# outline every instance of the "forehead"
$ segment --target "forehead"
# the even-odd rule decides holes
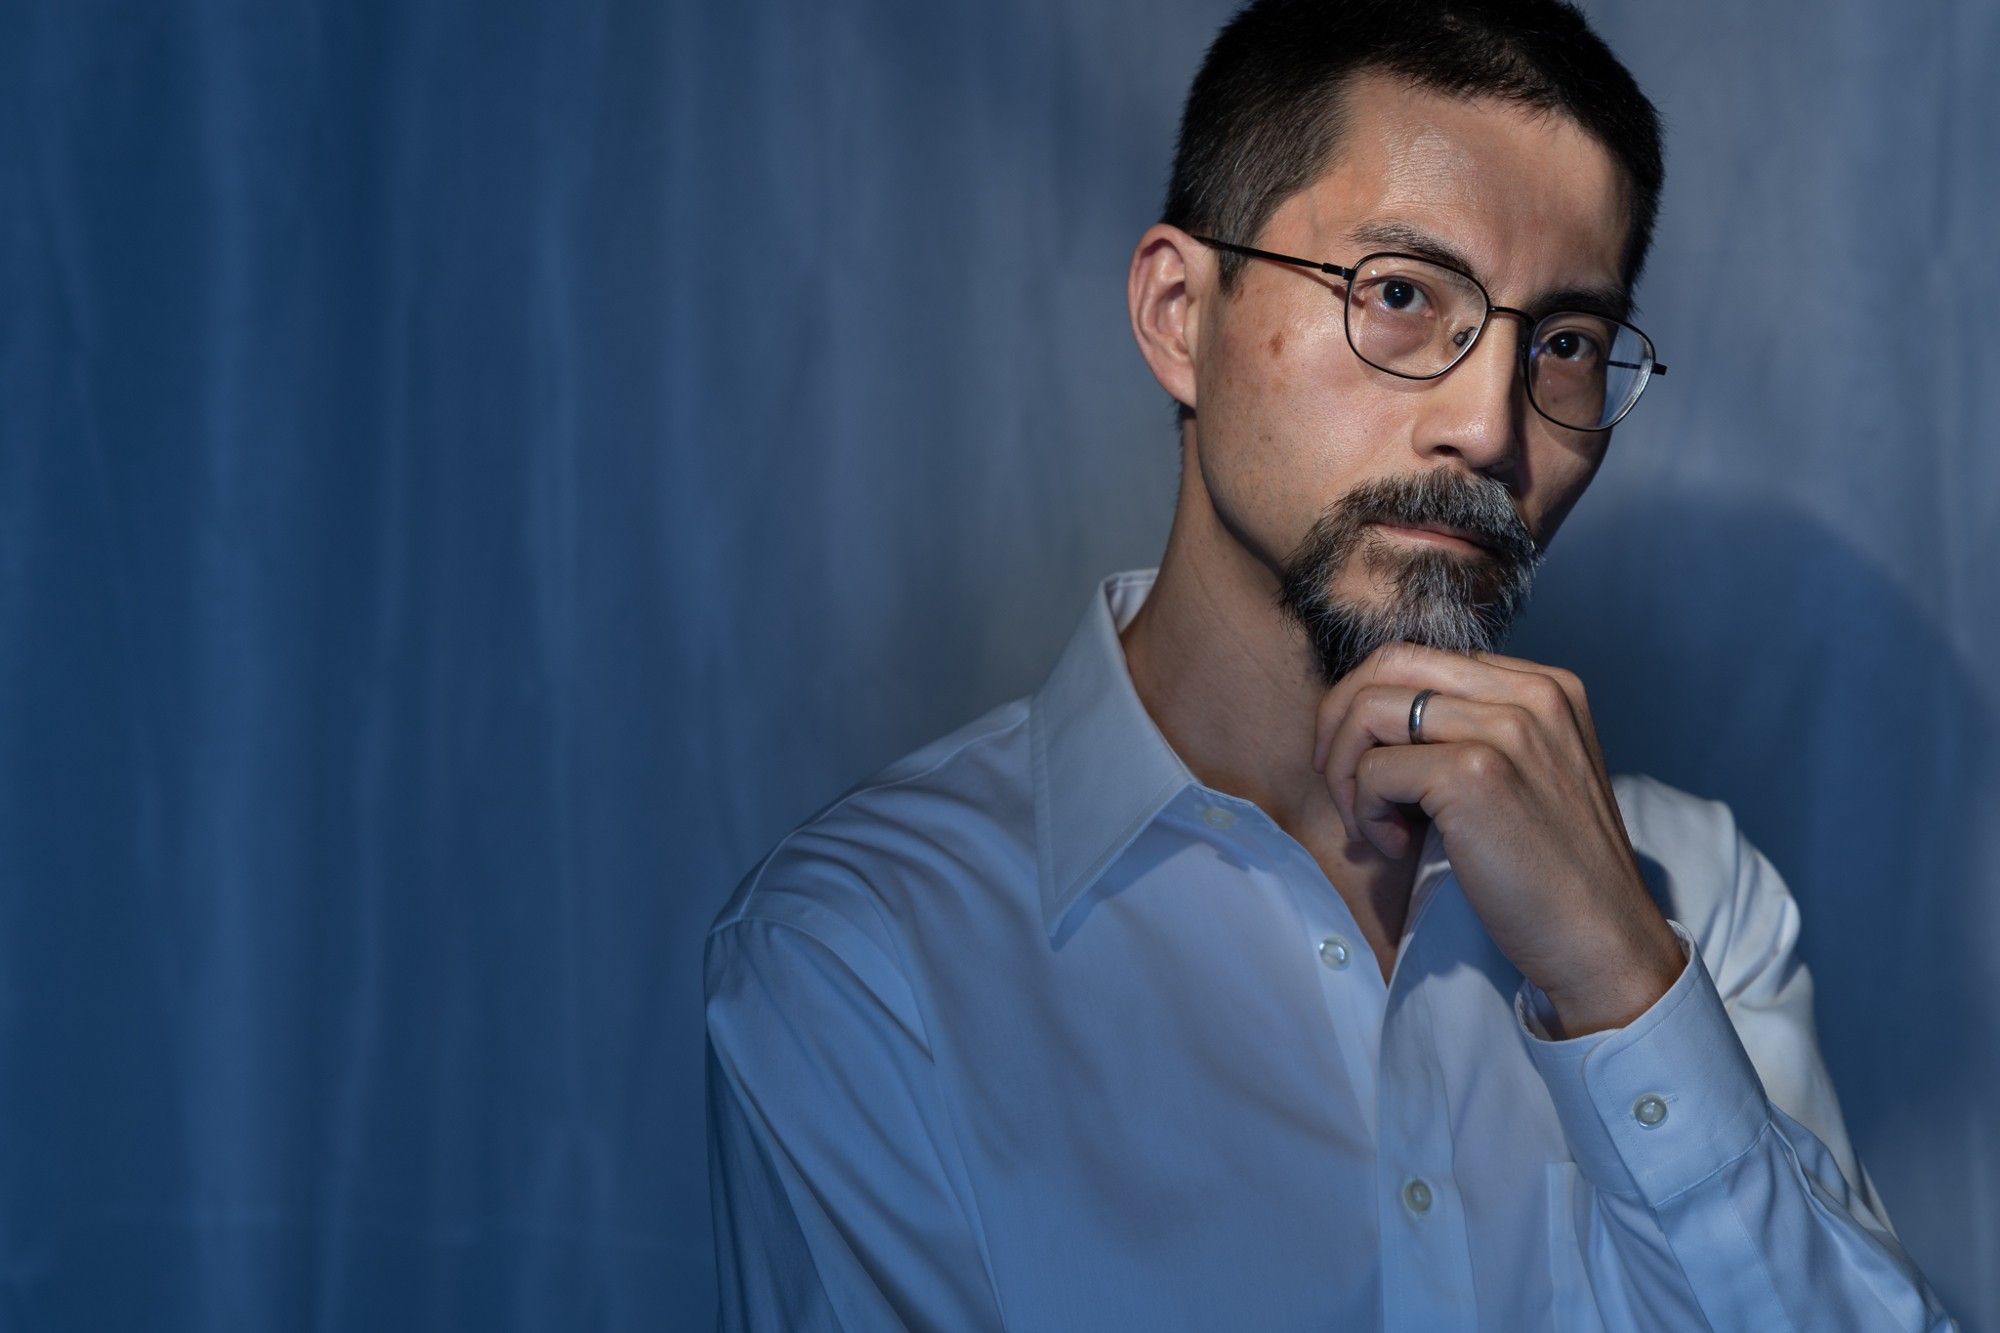
[[[1435,235],[1464,257],[1497,300],[1563,286],[1617,287],[1629,215],[1625,178],[1613,154],[1568,117],[1488,97],[1455,98],[1425,90],[1393,77],[1366,71],[1349,82],[1346,120],[1331,167],[1319,180],[1279,206],[1266,233],[1275,249],[1281,231],[1298,243],[1317,245],[1337,262],[1350,263],[1359,256],[1343,252],[1359,229],[1391,222]]]

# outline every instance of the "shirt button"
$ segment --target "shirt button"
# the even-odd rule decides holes
[[[1351,950],[1348,942],[1338,935],[1331,935],[1322,939],[1318,947],[1318,951],[1323,961],[1329,966],[1337,970],[1346,968],[1351,960]]]
[[[1418,1214],[1427,1213],[1432,1201],[1432,1191],[1424,1179],[1412,1177],[1403,1187],[1403,1200],[1411,1212]]]
[[[1225,808],[1214,806],[1204,808],[1202,817],[1207,824],[1214,828],[1224,830],[1232,828],[1236,821],[1233,813]]]
[[[1663,1098],[1656,1094],[1641,1095],[1633,1104],[1632,1111],[1634,1118],[1647,1128],[1655,1127],[1665,1119],[1667,1114],[1667,1105]]]

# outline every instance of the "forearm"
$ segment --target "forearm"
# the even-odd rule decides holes
[[[1693,941],[1680,930],[1688,960],[1684,972],[1653,1006],[1623,1027],[1565,1040],[1544,1040],[1547,1000],[1525,985],[1521,1009],[1532,1056],[1545,1077],[1576,1161],[1581,1197],[1574,1208],[1579,1253],[1600,1306],[1612,1318],[1625,1309],[1640,1328],[1656,1323],[1661,1311],[1695,1309],[1714,1328],[1944,1329],[1954,1327],[1887,1223],[1843,1175],[1826,1145],[1769,1099]]]

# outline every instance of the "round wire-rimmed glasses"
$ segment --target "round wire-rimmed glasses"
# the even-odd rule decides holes
[[[1495,313],[1514,315],[1531,331],[1519,350],[1529,403],[1542,417],[1566,429],[1588,432],[1608,431],[1629,413],[1652,376],[1666,373],[1649,338],[1634,326],[1606,312],[1558,309],[1538,317],[1519,309],[1494,304],[1481,283],[1460,269],[1421,256],[1391,251],[1371,253],[1349,268],[1205,237],[1193,238],[1210,247],[1335,275],[1345,281],[1344,326],[1350,347],[1365,364],[1403,378],[1426,381],[1446,374],[1472,349]]]

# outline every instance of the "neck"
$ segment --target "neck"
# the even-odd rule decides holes
[[[1424,828],[1420,823],[1408,852],[1392,861],[1364,842],[1350,844],[1322,775],[1311,768],[1316,709],[1324,694],[1306,638],[1276,604],[1279,570],[1223,526],[1202,483],[1190,427],[1184,429],[1182,483],[1173,525],[1153,588],[1120,637],[1136,693],[1169,744],[1204,785],[1253,802],[1312,853],[1359,918],[1372,915],[1393,944],[1421,854]]]

